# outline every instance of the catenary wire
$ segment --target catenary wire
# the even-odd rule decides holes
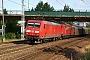
[[[56,1],[64,7],[58,0],[56,0]]]
[[[24,1],[30,5],[34,6],[35,5],[28,3],[30,2]]]
[[[7,0],[18,5],[21,5],[22,7],[22,4],[20,4],[14,1],[10,0]],[[26,9],[29,8],[27,7],[24,5]]]
[[[80,0],[87,6],[90,7],[84,0]]]

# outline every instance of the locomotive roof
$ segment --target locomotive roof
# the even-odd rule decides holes
[[[53,22],[45,21],[49,24],[57,25],[61,25],[60,24]]]
[[[55,22],[49,22],[49,21],[45,21],[45,20],[31,20],[31,21],[34,21],[34,22],[46,22],[47,24],[52,24],[52,25],[60,25],[59,23],[55,23]],[[30,21],[30,20],[29,20]]]

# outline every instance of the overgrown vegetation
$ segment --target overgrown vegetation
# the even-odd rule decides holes
[[[20,26],[17,25],[18,20],[13,20],[15,21],[11,20],[5,20],[5,39],[20,39],[20,33],[21,35],[20,29],[21,31]],[[5,8],[4,10],[4,14],[8,14],[7,10]],[[0,20],[0,30],[2,27],[2,20]],[[0,40],[2,40],[2,36],[0,36],[1,39]],[[1,34],[0,33],[0,35],[1,35]]]
[[[90,60],[90,48],[85,50],[87,51],[87,52],[84,57],[82,57],[79,59],[77,60]]]

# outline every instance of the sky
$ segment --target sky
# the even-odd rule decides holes
[[[56,10],[64,9],[63,8],[65,4],[69,6],[71,8],[72,8],[77,11],[81,10],[82,11],[87,11],[85,10],[90,11],[90,0],[29,0],[29,6],[30,10],[32,7],[35,8],[37,4],[41,1],[45,2],[43,3],[47,2],[51,5],[49,6],[53,6]],[[21,5],[22,7],[21,2],[23,0],[4,0],[4,8],[6,8],[8,10],[22,10],[22,8]],[[29,9],[28,8],[28,0],[25,0],[24,4],[25,2],[25,10]],[[1,9],[2,6],[2,0],[0,0],[0,11],[2,8]]]

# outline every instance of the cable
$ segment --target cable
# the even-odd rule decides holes
[[[22,5],[18,3],[10,0],[7,1],[9,1],[19,5]]]
[[[87,3],[83,0],[81,0],[81,1],[89,7],[90,7],[89,5],[87,5]]]
[[[24,1],[30,5],[34,6],[35,5],[28,3],[30,2]]]
[[[29,0],[28,1],[28,2],[24,0],[24,2],[28,4],[28,10],[30,10],[30,6],[29,5],[35,6],[34,5],[29,3]]]
[[[63,5],[57,0],[56,1],[62,5],[64,8],[64,5]],[[61,1],[64,2],[66,4],[64,1],[64,0]],[[70,7],[70,6],[69,5],[69,7]]]
[[[66,4],[64,0],[61,1],[64,2]]]
[[[58,0],[56,0],[57,2],[63,6]]]
[[[90,4],[90,2],[87,0],[86,1]]]
[[[22,6],[23,5],[16,2],[9,0],[7,0],[11,2]],[[27,8],[25,5],[24,6]]]

